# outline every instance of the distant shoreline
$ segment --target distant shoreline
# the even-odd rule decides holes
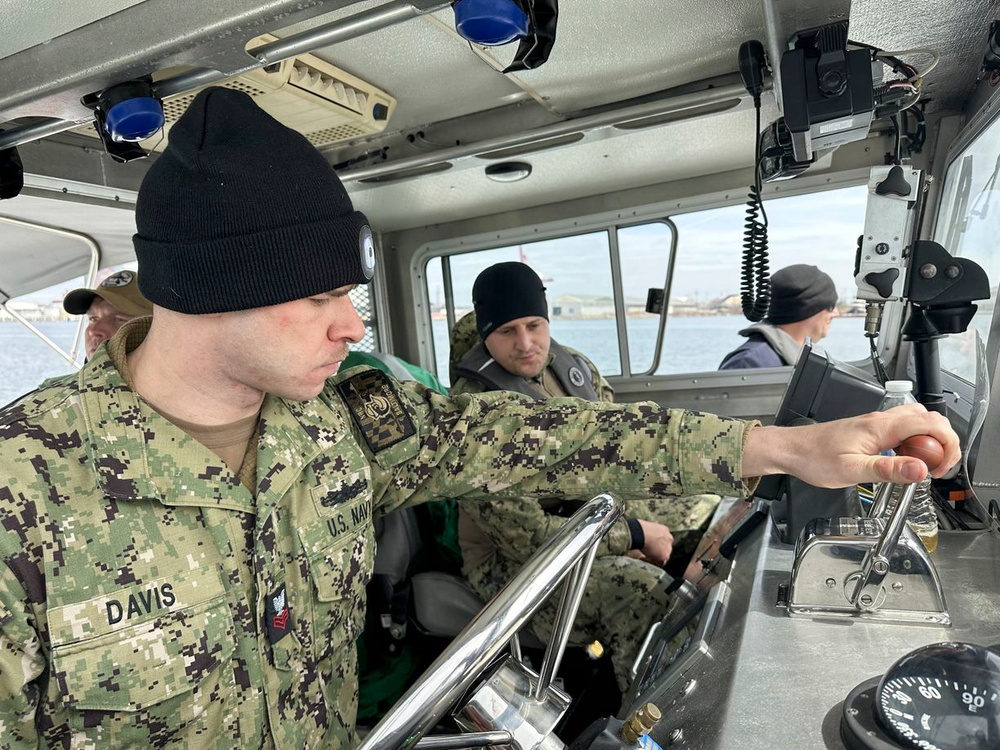
[[[741,311],[715,311],[705,310],[691,311],[682,309],[671,312],[668,317],[722,317],[741,316]],[[552,316],[551,321],[596,320],[614,320],[615,315],[564,315]],[[32,323],[78,322],[78,316],[55,318],[25,316],[25,320]],[[627,312],[625,317],[631,319],[651,319],[659,316],[643,312]],[[865,318],[865,312],[841,312],[839,317],[850,318]],[[446,320],[446,314],[442,312],[434,312],[430,315],[432,320],[441,321]],[[22,323],[16,318],[0,317],[0,323]]]
[[[738,317],[742,315],[741,311],[696,311],[678,310],[670,313],[667,317],[683,317],[687,318],[702,317]],[[576,315],[572,316],[566,315],[551,316],[551,321],[596,320],[615,320],[615,315]],[[641,312],[628,312],[625,317],[631,319],[651,319],[659,317],[658,315]],[[865,312],[841,312],[838,317],[847,318],[865,318]],[[431,314],[431,320],[442,321],[446,320],[446,314],[442,312],[435,312]],[[457,314],[455,318],[461,318],[464,313]]]

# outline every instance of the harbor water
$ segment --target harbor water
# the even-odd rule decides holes
[[[743,340],[736,332],[748,324],[741,316],[706,316],[702,317],[671,317],[668,322],[660,373],[702,372],[715,370],[724,355]],[[74,371],[72,366],[26,328],[17,322],[0,322],[0,404],[5,404],[34,389],[47,378],[65,375]],[[561,343],[578,349],[591,358],[606,375],[620,374],[618,344],[614,320],[558,320],[552,322],[552,335]],[[829,336],[820,345],[839,360],[851,361],[867,356],[868,340],[862,336],[862,318],[837,318],[832,323]],[[655,318],[638,318],[628,320],[629,348],[633,372],[645,371],[651,364],[658,324]],[[68,351],[77,331],[77,321],[37,322],[38,329]],[[438,345],[435,354],[438,374],[447,379],[447,351]],[[445,321],[434,321],[435,343],[448,341]]]

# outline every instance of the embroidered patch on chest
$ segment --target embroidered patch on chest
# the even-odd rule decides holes
[[[285,586],[283,583],[276,591],[266,597],[266,629],[269,642],[273,644],[279,641],[291,632],[290,613]]]
[[[352,377],[337,386],[348,407],[353,419],[360,429],[369,448],[376,454],[415,434],[415,427],[399,398],[398,394],[389,376],[378,370],[368,370]]]

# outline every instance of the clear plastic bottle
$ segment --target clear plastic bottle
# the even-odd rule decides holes
[[[921,540],[928,552],[934,552],[937,546],[938,536],[938,524],[934,500],[931,495],[930,475],[917,484],[907,515],[907,524]],[[885,383],[886,393],[881,409],[886,410],[902,404],[915,402],[912,392],[912,382],[907,380],[892,380]],[[887,518],[893,510],[904,488],[900,486],[895,488],[886,511]]]

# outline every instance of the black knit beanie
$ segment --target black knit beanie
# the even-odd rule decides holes
[[[806,319],[823,310],[828,310],[834,307],[837,301],[837,294],[833,280],[816,266],[805,264],[796,264],[780,269],[771,276],[771,299],[766,321],[775,325],[793,323]]]
[[[373,276],[375,259],[372,236],[366,217],[355,210],[340,180],[322,155],[300,134],[288,128],[260,109],[247,94],[226,88],[210,88],[200,92],[169,132],[169,145],[150,168],[141,185],[136,206],[137,233],[133,238],[138,260],[141,292],[156,305],[186,314],[218,313],[268,306],[327,292],[346,285],[367,283]]]
[[[474,283],[472,293],[478,333],[483,341],[495,329],[512,320],[523,317],[536,316],[548,319],[548,309],[544,286],[535,272],[526,264],[519,262],[506,262],[493,265],[481,272]]]

